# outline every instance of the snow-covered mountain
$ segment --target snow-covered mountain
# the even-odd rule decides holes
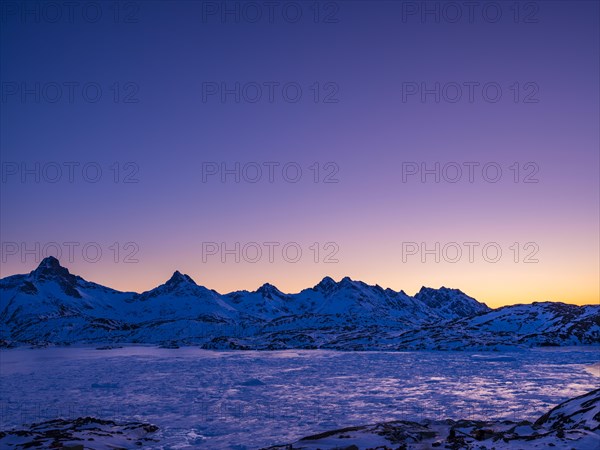
[[[121,326],[120,322],[127,307],[127,301],[137,294],[117,291],[85,280],[72,274],[65,268],[61,266],[56,258],[48,257],[41,262],[37,269],[26,275],[14,275],[0,280],[0,330],[5,338],[18,342],[66,342],[73,341],[84,335],[102,340],[108,330]]]
[[[458,318],[467,317],[483,313],[488,312],[490,308],[467,295],[458,289],[451,289],[442,286],[440,289],[435,289],[424,287],[415,295],[415,298],[438,312],[442,317],[451,319]]]
[[[504,347],[531,346],[595,345],[600,344],[600,305],[579,306],[557,302],[536,302],[532,304],[509,305],[479,315],[457,319],[447,323],[428,326],[412,330],[395,337],[394,344],[396,349],[471,349],[475,350],[500,349]]]
[[[345,278],[338,282],[327,276],[315,286],[294,294],[285,294],[268,282],[253,292],[239,291],[224,295],[197,284],[188,276],[177,271],[164,284],[143,293],[121,292],[90,282],[70,273],[56,258],[47,257],[30,274],[10,276],[0,280],[0,339],[3,345],[36,344],[100,343],[104,342],[194,344],[217,349],[239,348],[260,349],[301,348],[325,348],[349,350],[458,349],[491,349],[520,346],[600,344],[600,306],[578,306],[551,302],[509,306],[493,310],[457,289],[423,287],[415,296]]]

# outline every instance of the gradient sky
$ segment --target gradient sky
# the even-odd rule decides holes
[[[337,1],[338,10],[322,1],[320,18],[335,11],[336,23],[314,23],[311,2],[300,2],[303,16],[296,24],[283,20],[282,9],[287,2],[276,4],[273,24],[266,17],[256,23],[213,15],[203,18],[203,9],[214,2],[143,1],[133,13],[134,24],[116,21],[107,1],[98,22],[85,21],[78,8],[73,19],[49,23],[49,10],[37,22],[30,16],[14,15],[3,3],[0,42],[2,184],[1,203],[2,276],[31,271],[42,256],[8,252],[12,242],[32,248],[54,242],[98,243],[104,252],[97,263],[88,262],[77,249],[72,262],[63,253],[61,263],[84,278],[122,290],[145,291],[165,281],[176,268],[216,291],[252,290],[268,281],[289,293],[315,284],[327,274],[336,279],[346,276],[413,294],[423,285],[457,287],[491,306],[547,300],[597,304],[599,297],[599,3],[594,1],[538,1],[533,23],[514,20],[513,2],[502,2],[502,17],[495,24],[483,19],[479,2],[472,23],[465,16],[457,23],[418,14],[402,17],[403,8],[422,2]],[[286,183],[278,170],[272,184],[264,176],[258,183],[219,181],[218,175],[202,180],[204,162],[234,163],[295,162],[305,169],[299,183]],[[271,263],[264,254],[258,263],[221,261],[218,255],[202,258],[202,242],[225,242],[231,248],[238,242],[298,242],[304,253],[299,263],[286,262],[278,252]],[[478,170],[471,184],[464,173],[459,183],[420,181],[417,175],[402,182],[403,162],[500,164],[504,173],[497,183],[486,182]],[[202,97],[203,83],[225,83],[230,87],[237,83],[299,83],[303,96],[297,103],[286,102],[278,89],[271,104],[265,96],[256,103]],[[471,104],[465,91],[457,103],[413,96],[403,101],[403,83],[437,83],[499,83],[503,95],[495,104],[484,100],[478,88]],[[8,174],[15,163],[37,164],[97,163],[104,169],[99,183],[85,182],[79,168],[70,184],[66,171],[56,184]],[[472,263],[465,253],[457,263],[401,255],[404,243],[481,242]],[[71,104],[65,91],[55,104],[46,100],[53,95],[51,83],[99,83],[103,95],[95,104],[84,100],[79,87]],[[338,183],[313,183],[310,165],[336,163]],[[537,183],[515,183],[509,166],[518,161],[523,179],[527,162],[538,166]],[[110,167],[116,162],[124,175],[130,161],[138,167],[137,183],[113,182]],[[335,83],[337,103],[314,102],[310,86],[316,83],[326,95],[326,83]],[[504,252],[498,263],[485,262],[480,249],[487,242],[497,242]],[[32,95],[8,94],[15,86],[33,89],[36,82],[48,90],[38,103]],[[114,102],[114,83],[123,95],[131,92],[128,82],[137,86],[136,103]],[[123,263],[125,242],[136,242],[138,263]],[[338,245],[337,263],[323,263],[327,241]],[[538,245],[537,263],[523,263],[528,241]],[[526,82],[537,86],[536,103],[523,103]],[[319,263],[314,261],[310,245],[320,243]],[[116,263],[110,246],[117,241],[122,250]],[[521,96],[516,104],[510,86],[517,81]],[[519,263],[509,247],[520,242]]]

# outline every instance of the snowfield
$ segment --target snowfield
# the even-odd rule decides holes
[[[43,349],[18,348],[0,351],[0,429],[4,431],[58,418],[72,420],[81,417],[93,417],[107,422],[104,426],[117,429],[121,423],[151,424],[159,427],[142,448],[189,449],[253,449],[296,442],[301,438],[342,428],[402,420],[411,421],[458,419],[483,421],[500,419],[535,421],[561,402],[598,388],[599,349],[579,346],[504,352],[342,352],[319,350],[295,350],[264,352],[250,351],[217,352],[191,347],[170,349],[142,346],[128,346],[99,350],[94,347],[51,347]],[[556,411],[547,421],[556,420]]]

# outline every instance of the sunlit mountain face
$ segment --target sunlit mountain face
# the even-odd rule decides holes
[[[440,448],[474,450],[600,449],[598,377],[600,365],[600,84],[600,2],[588,1],[240,1],[6,1],[0,2],[0,448],[143,449],[385,449]]]

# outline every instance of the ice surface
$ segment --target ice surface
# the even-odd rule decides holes
[[[584,347],[504,352],[486,355],[464,352],[374,352],[297,351],[260,352],[252,351],[216,352],[187,347],[168,349],[140,346],[107,349],[81,348],[12,349],[0,351],[0,429],[61,417],[68,419],[85,416],[114,420],[135,420],[159,425],[160,448],[178,448],[245,449],[295,441],[299,437],[338,428],[392,420],[453,419],[493,419],[498,418],[534,420],[558,403],[597,388],[599,379],[588,367],[600,363],[598,350]]]

